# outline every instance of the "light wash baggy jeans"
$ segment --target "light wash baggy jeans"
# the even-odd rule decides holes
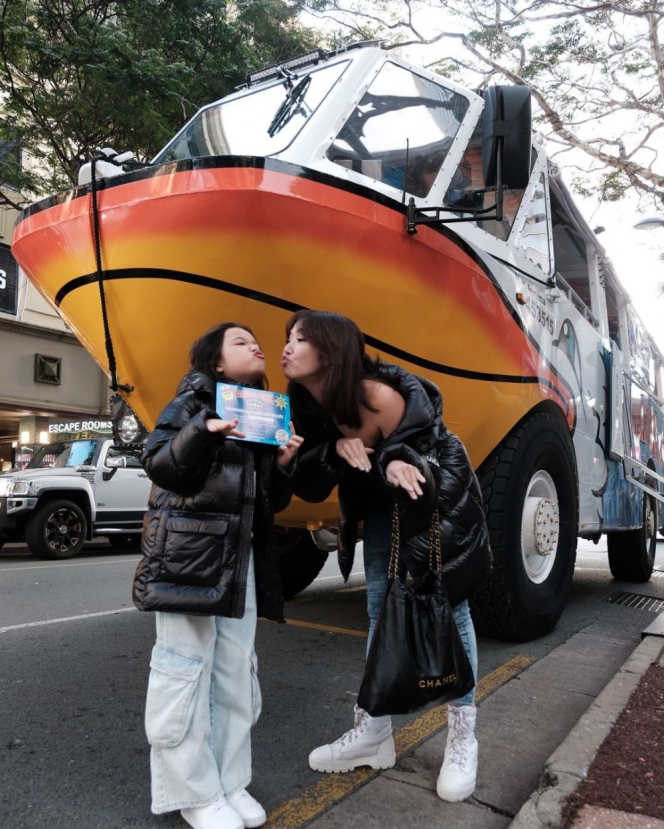
[[[251,728],[260,715],[261,701],[254,644],[257,620],[257,608],[253,556],[252,552],[248,571],[245,613],[243,618],[208,617],[156,612],[157,641],[153,649],[146,705],[145,726],[151,749],[152,812],[158,814],[175,810],[206,805],[249,784],[251,779]]]
[[[370,621],[367,645],[367,654],[379,614],[382,607],[388,583],[388,569],[391,545],[391,520],[389,515],[366,515],[364,522],[364,531],[363,540],[365,572],[367,589],[367,609]],[[476,638],[467,600],[453,607],[454,618],[476,681],[478,672],[478,658]],[[474,705],[475,687],[467,695],[451,703],[455,706]]]

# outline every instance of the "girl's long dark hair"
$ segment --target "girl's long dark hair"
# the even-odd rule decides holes
[[[192,344],[189,356],[191,370],[196,370],[205,374],[215,381],[223,381],[230,378],[226,378],[217,371],[221,350],[226,332],[232,328],[239,328],[246,331],[255,338],[253,331],[245,324],[227,321],[218,324],[206,332]],[[264,374],[262,378],[256,385],[260,388],[267,388],[267,379]]]
[[[317,350],[323,365],[324,379],[321,407],[337,424],[357,428],[361,427],[361,408],[377,411],[369,402],[362,380],[370,379],[374,374],[378,360],[372,360],[366,355],[364,337],[358,326],[350,319],[337,313],[324,311],[301,310],[292,315],[286,326],[287,339],[297,323],[303,335]],[[289,381],[288,391],[296,414],[300,405],[308,406],[310,393],[295,381]]]

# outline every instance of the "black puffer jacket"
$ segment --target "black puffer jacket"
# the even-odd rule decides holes
[[[359,522],[368,514],[390,514],[394,500],[399,504],[401,528],[401,556],[409,571],[416,576],[426,568],[429,548],[428,535],[431,515],[437,506],[440,516],[443,570],[450,600],[453,606],[467,598],[478,583],[486,576],[490,561],[490,547],[480,489],[465,448],[457,436],[446,430],[442,420],[442,397],[435,385],[396,366],[381,362],[376,365],[374,379],[384,382],[397,390],[406,400],[406,411],[397,429],[374,448],[371,474],[363,473],[352,468],[336,454],[335,443],[343,435],[313,402],[296,413],[295,421],[297,432],[305,438],[294,479],[294,493],[306,501],[323,501],[338,483],[340,507],[339,562],[342,575],[347,578],[352,568]],[[403,489],[389,485],[385,476],[386,465],[396,458],[417,466],[426,479],[423,495],[414,502]]]
[[[277,547],[273,525],[274,513],[287,507],[291,496],[290,475],[275,462],[275,449],[229,439],[209,431],[205,421],[218,416],[214,410],[214,381],[202,373],[192,372],[182,380],[175,399],[161,412],[141,460],[153,483],[143,529],[142,549],[144,556],[137,568],[132,599],[139,610],[176,612],[197,615],[243,616],[250,551],[253,545],[259,615],[282,622],[283,618]]]

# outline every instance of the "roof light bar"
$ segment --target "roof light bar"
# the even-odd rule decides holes
[[[248,74],[246,80],[247,86],[264,81],[276,78],[283,77],[282,69],[293,70],[299,67],[318,64],[318,62],[327,58],[327,53],[322,50],[317,48],[284,62]]]

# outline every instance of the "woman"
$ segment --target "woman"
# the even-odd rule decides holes
[[[416,577],[427,566],[429,521],[435,508],[440,512],[444,575],[455,619],[474,673],[477,678],[477,649],[467,599],[475,585],[485,576],[490,554],[480,490],[464,448],[458,438],[446,430],[441,420],[442,402],[438,388],[396,366],[367,358],[362,334],[353,321],[334,313],[300,310],[287,323],[287,342],[282,359],[297,428],[305,441],[294,482],[294,492],[307,501],[323,501],[338,483],[340,508],[339,561],[344,579],[351,571],[359,521],[364,521],[364,553],[370,642],[387,588],[391,528],[390,515],[393,498],[400,502],[402,557],[408,570]],[[372,717],[356,705],[354,727],[335,742],[315,749],[308,758],[314,771],[345,772],[363,765],[387,769],[395,764],[391,717]],[[475,787],[478,745],[474,735],[476,714],[473,691],[449,706],[449,729],[444,761],[437,782],[437,792],[443,800],[458,801],[471,795]]]
[[[254,648],[257,615],[283,622],[277,548],[273,528],[274,513],[285,508],[292,496],[288,469],[303,439],[295,435],[279,449],[242,442],[237,421],[222,421],[215,411],[216,382],[264,387],[265,358],[249,327],[228,322],[215,326],[192,345],[190,357],[191,369],[179,385],[175,399],[161,412],[141,460],[153,483],[143,533],[143,558],[136,571],[133,600],[139,610],[156,611],[157,642],[153,650],[146,706],[146,732],[151,745],[152,811],[158,814],[178,809],[193,829],[239,829],[262,826],[266,811],[245,790],[251,779],[251,728],[260,713],[261,701]]]

